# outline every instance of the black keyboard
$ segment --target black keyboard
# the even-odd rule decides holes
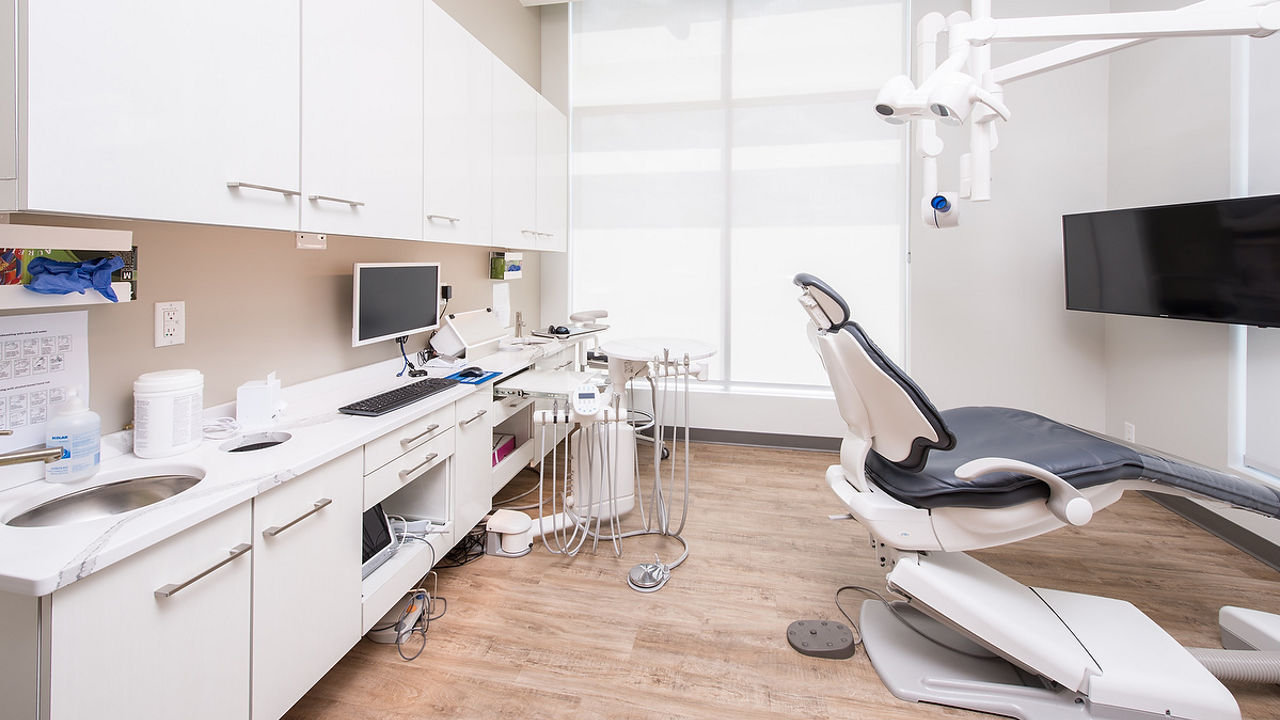
[[[355,402],[339,408],[339,412],[347,414],[367,416],[378,416],[403,407],[424,398],[451,388],[459,383],[458,379],[440,378],[427,378]]]

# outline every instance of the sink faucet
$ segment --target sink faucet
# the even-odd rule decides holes
[[[39,460],[50,463],[63,458],[63,447],[54,447],[52,448],[36,448],[0,454],[0,466],[6,466]],[[0,436],[12,435],[13,431],[9,429],[0,430]]]

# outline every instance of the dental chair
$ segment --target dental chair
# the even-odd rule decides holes
[[[1228,607],[1222,610],[1224,644],[1251,650],[1185,649],[1132,604],[1114,599],[1026,586],[964,554],[1042,534],[1067,525],[1085,525],[1096,511],[1116,502],[1127,489],[1212,500],[1274,517],[1280,514],[1280,494],[1260,484],[1153,454],[1024,411],[993,407],[967,407],[938,412],[920,389],[851,320],[848,305],[833,289],[811,274],[794,277],[811,322],[810,334],[830,379],[840,413],[848,428],[841,445],[840,464],[827,469],[826,481],[868,533],[892,592],[908,599],[905,603],[864,602],[858,620],[867,655],[887,688],[897,697],[1021,718],[1189,718],[1211,720],[1241,718],[1235,699],[1216,677],[1280,682],[1280,617]]]

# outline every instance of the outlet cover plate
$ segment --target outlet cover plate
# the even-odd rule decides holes
[[[181,301],[155,302],[155,347],[161,347],[185,343],[185,302]]]

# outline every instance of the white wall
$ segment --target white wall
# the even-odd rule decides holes
[[[909,325],[910,372],[939,407],[1002,405],[1024,408],[1084,427],[1102,429],[1105,416],[1104,321],[1098,316],[1065,311],[1061,242],[1061,214],[1101,209],[1106,203],[1107,113],[1107,59],[1097,59],[1009,84],[1004,92],[1013,120],[998,125],[999,147],[993,153],[993,199],[984,203],[962,202],[960,227],[943,230],[926,228],[917,217],[919,162],[913,160]],[[998,17],[1107,11],[1105,0],[1085,2],[1040,1],[996,4]],[[941,189],[956,189],[958,157],[967,145],[967,135],[944,134],[946,149],[940,169]],[[1047,46],[1021,43],[993,47],[994,66]],[[914,18],[932,10],[945,13],[968,7],[968,2],[914,2]]]
[[[1124,207],[1226,198],[1231,192],[1231,41],[1226,38],[1161,39],[1114,54],[1111,60],[1110,152],[1108,207]],[[1106,321],[1107,397],[1107,433],[1121,435],[1125,421],[1134,424],[1138,442],[1225,470],[1229,459],[1229,397],[1232,366],[1230,326],[1164,319],[1109,316]],[[1177,7],[1182,3],[1152,0],[1113,0],[1113,11],[1138,11]],[[1174,110],[1168,99],[1178,96],[1195,100],[1178,102]]]

